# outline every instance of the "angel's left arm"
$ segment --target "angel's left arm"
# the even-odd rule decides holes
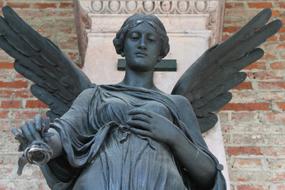
[[[178,135],[173,142],[171,146],[173,153],[176,158],[188,172],[190,178],[192,182],[195,182],[195,186],[199,187],[199,189],[210,189],[213,187],[216,175],[217,175],[216,163],[211,156],[208,155],[202,148],[203,145],[206,145],[202,137],[197,119],[188,100],[180,96],[176,96],[175,100],[177,107],[181,110],[179,110],[181,117],[181,121],[190,132],[192,137],[197,139],[195,140],[200,142],[200,146],[193,143],[182,131],[178,130]]]

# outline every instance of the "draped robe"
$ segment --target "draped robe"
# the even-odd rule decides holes
[[[55,190],[68,190],[66,189],[83,190],[99,189],[106,190],[169,190],[175,189],[179,190],[190,189],[196,190],[195,185],[188,176],[188,172],[177,160],[172,153],[168,146],[149,138],[132,133],[126,123],[128,119],[128,113],[131,109],[138,108],[156,112],[167,118],[174,123],[177,128],[182,131],[189,140],[202,151],[209,155],[215,162],[217,166],[217,174],[215,182],[214,190],[225,190],[225,181],[217,160],[208,149],[202,137],[198,127],[193,123],[187,123],[181,120],[181,115],[180,111],[172,100],[167,94],[152,90],[121,85],[101,85],[86,90],[81,93],[74,102],[72,106],[60,119],[56,119],[50,126],[59,132],[63,148],[63,154],[59,157],[52,160],[46,165],[41,167],[43,173],[50,187]]]

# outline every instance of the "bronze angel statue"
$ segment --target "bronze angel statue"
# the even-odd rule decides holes
[[[9,7],[3,7],[3,15],[0,19],[0,47],[15,59],[15,69],[27,78],[34,82],[30,91],[39,99],[48,105],[50,110],[46,113],[50,121],[38,116],[32,121],[27,122],[19,128],[11,130],[20,144],[19,150],[24,151],[22,156],[19,160],[19,175],[26,162],[38,164],[50,188],[54,190],[91,190],[95,189],[106,190],[191,190],[222,190],[226,189],[225,181],[221,172],[222,168],[215,157],[209,150],[201,134],[214,126],[217,121],[216,112],[232,99],[229,90],[246,79],[246,74],[240,71],[245,67],[259,59],[263,56],[263,50],[257,47],[280,29],[281,23],[278,19],[267,24],[271,16],[271,10],[267,9],[263,10],[238,32],[226,41],[209,49],[184,73],[175,86],[171,94],[167,94],[159,90],[153,83],[154,66],[169,53],[168,37],[165,28],[159,19],[153,15],[136,14],[128,18],[117,33],[113,41],[117,53],[126,58],[126,69],[125,76],[122,82],[112,85],[94,85],[79,68],[62,53],[60,49],[49,40],[35,31],[28,25]]]

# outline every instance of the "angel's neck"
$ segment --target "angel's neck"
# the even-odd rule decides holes
[[[153,81],[153,71],[145,72],[138,72],[128,69],[126,69],[125,77],[121,83],[122,84],[129,86],[145,88],[150,89],[157,89],[154,84]]]

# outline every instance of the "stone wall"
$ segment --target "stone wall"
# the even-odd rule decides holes
[[[246,69],[250,79],[234,90],[234,98],[231,104],[227,105],[221,113],[221,121],[228,158],[228,165],[230,170],[231,190],[278,190],[285,189],[285,116],[285,49],[285,27],[279,34],[271,39],[263,46],[267,52],[263,59]],[[19,177],[16,174],[17,146],[10,132],[10,127],[18,127],[22,121],[31,118],[37,113],[45,113],[44,105],[32,97],[28,89],[31,84],[13,70],[13,60],[1,51],[0,56],[0,175],[0,190],[28,189],[30,190],[47,189],[39,171],[32,166],[27,167],[23,176]],[[0,7],[7,4],[15,8],[25,20],[39,31],[57,44],[75,61],[80,64],[73,14],[73,5],[72,0],[0,0]],[[224,32],[224,39],[237,30],[252,16],[264,7],[273,7],[274,16],[285,19],[285,2],[281,0],[262,1],[226,0]]]
[[[248,80],[240,85],[237,89],[233,91],[234,97],[231,103],[226,106],[221,114],[221,125],[223,130],[226,149],[228,157],[228,164],[232,189],[237,190],[281,190],[285,189],[285,109],[285,27],[283,27],[278,35],[271,38],[263,47],[267,53],[262,60],[246,68],[248,75]],[[236,32],[250,18],[263,8],[272,8],[274,18],[281,18],[285,24],[285,0],[260,1],[232,0],[226,0],[226,5],[224,21],[224,39]]]

